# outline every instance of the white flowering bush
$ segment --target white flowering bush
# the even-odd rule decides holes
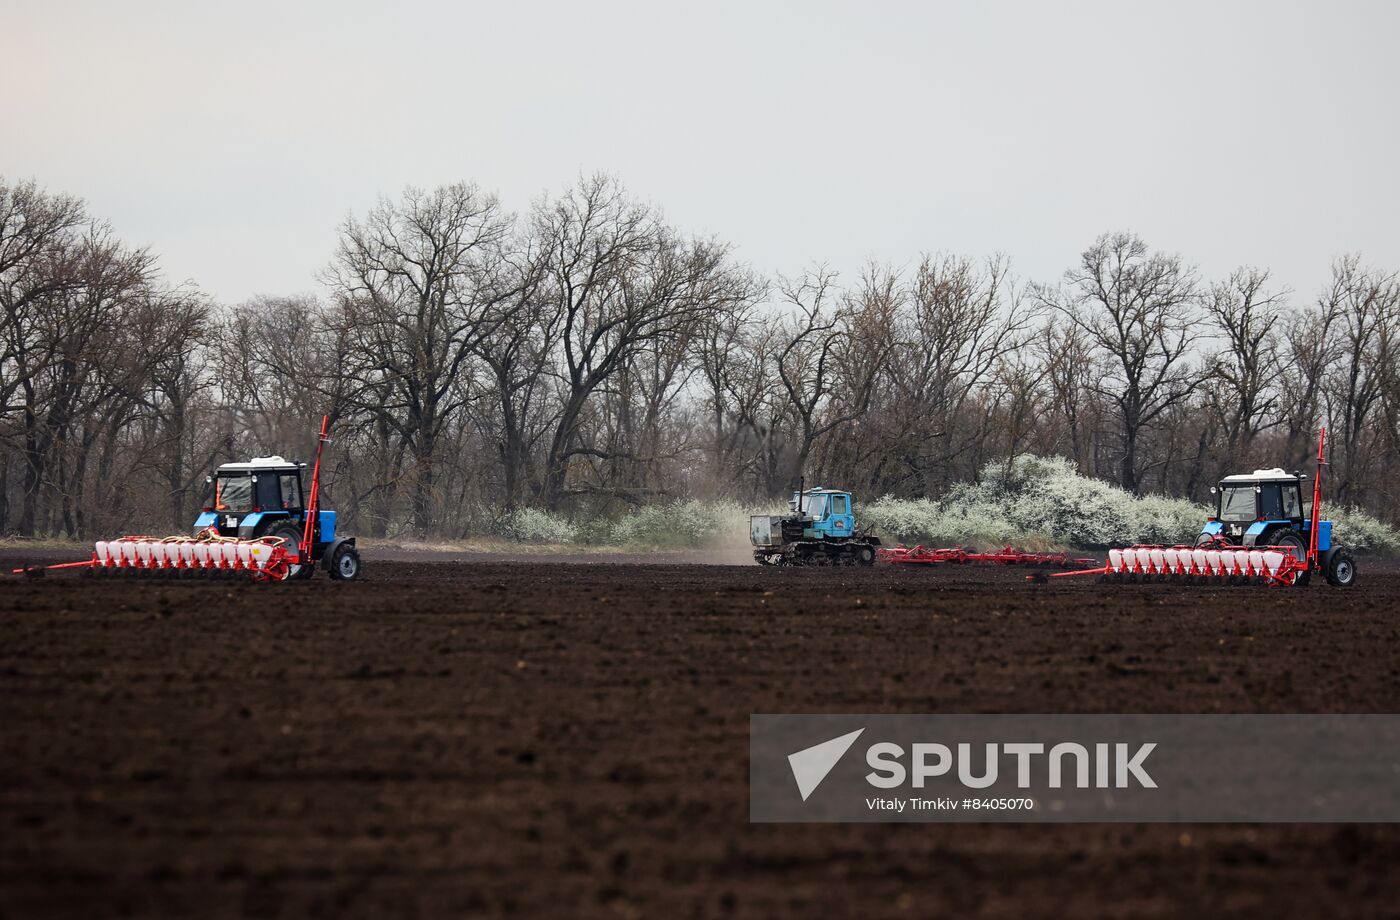
[[[1376,518],[1354,507],[1328,506],[1324,499],[1323,516],[1333,521],[1334,540],[1351,550],[1367,553],[1394,555],[1400,554],[1400,531],[1382,522]]]
[[[890,541],[931,546],[963,546],[986,550],[1010,544],[1029,551],[1071,547],[1089,549],[1140,542],[1172,544],[1193,542],[1211,511],[1207,506],[1159,495],[1136,497],[1105,482],[1081,476],[1067,459],[1026,455],[985,467],[979,482],[957,484],[940,500],[903,500],[886,497],[870,501],[855,495],[856,521]],[[749,514],[786,513],[786,503],[752,507],[729,501],[688,500],[652,505],[633,510],[619,519],[578,522],[537,509],[520,509],[506,516],[496,527],[499,535],[523,544],[589,544],[637,549],[747,549]],[[1323,507],[1334,523],[1337,541],[1361,553],[1400,554],[1400,532],[1356,508]]]
[[[498,526],[500,536],[522,543],[541,544],[559,544],[576,542],[579,536],[578,528],[566,518],[540,509],[524,508],[507,513]]]
[[[1069,460],[1023,455],[1007,463],[994,463],[984,468],[980,482],[956,485],[942,500],[899,500],[886,497],[858,508],[858,517],[884,536],[908,544],[990,547],[1010,542],[1028,550],[1056,546],[1091,548],[1134,543],[1193,543],[1203,523],[1212,512],[1208,506],[1160,495],[1136,497],[1110,484],[1079,475]],[[1400,531],[1355,508],[1324,507],[1324,512],[1333,522],[1337,541],[1361,553],[1400,554]]]
[[[1134,540],[1150,543],[1170,544],[1177,543],[1194,543],[1204,523],[1214,511],[1205,505],[1198,505],[1187,500],[1157,495],[1142,496],[1135,501],[1132,528],[1135,535]]]
[[[1080,476],[1069,461],[1056,457],[1044,458],[1023,454],[1007,464],[995,463],[984,469],[981,483],[968,487],[984,494],[989,505],[999,509],[1023,531],[1043,535],[1053,541],[1076,546],[1098,546],[1136,540],[1137,516],[1136,502],[1131,495],[1104,482]]]
[[[613,524],[608,534],[608,542],[629,547],[664,548],[701,548],[748,542],[748,518],[751,513],[766,513],[761,509],[756,511],[732,502],[691,500],[646,506],[631,512]]]
[[[1049,546],[1099,547],[1135,542],[1193,542],[1209,510],[1188,501],[1158,496],[1138,498],[1105,482],[1080,476],[1068,460],[1022,455],[1007,463],[993,463],[984,468],[980,482],[956,485],[942,500],[904,501],[885,498],[866,506],[859,516],[875,525],[876,531],[907,544],[989,546],[1012,543],[1027,549]]]
[[[910,545],[943,546],[959,545],[981,549],[993,548],[1009,543],[1024,544],[1029,537],[1002,515],[990,513],[989,509],[969,501],[958,503],[936,502],[925,499],[915,500],[902,500],[886,497],[862,506],[857,497],[856,517],[862,526],[870,526],[876,533]]]

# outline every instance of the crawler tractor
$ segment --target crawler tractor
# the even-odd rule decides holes
[[[880,538],[857,530],[852,497],[848,492],[819,488],[806,489],[804,479],[790,501],[791,512],[787,515],[756,515],[750,517],[750,533],[756,562],[765,565],[873,565],[880,545]]]

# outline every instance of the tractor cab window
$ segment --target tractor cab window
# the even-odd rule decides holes
[[[831,500],[831,510],[834,515],[844,515],[849,513],[848,501],[849,502],[848,496],[842,495],[837,496],[833,496]]]
[[[807,494],[804,498],[802,506],[805,514],[815,521],[819,521],[825,518],[827,511],[827,504],[828,496],[824,494]]]
[[[1299,488],[1291,483],[1282,485],[1284,517],[1291,520],[1297,520],[1303,517],[1302,505]]]
[[[1280,483],[1265,483],[1260,486],[1259,499],[1259,515],[1265,520],[1279,520],[1285,517],[1281,493],[1282,489]]]
[[[1254,484],[1223,486],[1220,491],[1219,514],[1220,521],[1237,522],[1254,521],[1256,517],[1256,493]]]
[[[280,478],[280,490],[281,508],[288,510],[298,510],[303,507],[299,476],[295,474],[281,474]]]
[[[253,481],[249,475],[220,475],[216,480],[214,510],[240,513],[250,511],[252,507],[253,491]]]

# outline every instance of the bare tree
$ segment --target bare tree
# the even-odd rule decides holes
[[[552,369],[564,314],[562,299],[549,286],[549,251],[545,241],[532,232],[522,238],[503,275],[513,303],[503,311],[504,320],[475,346],[488,375],[495,411],[476,416],[477,429],[496,444],[501,466],[504,511],[510,511],[541,492],[543,485],[536,461],[540,445],[558,415],[554,406],[558,381]]]
[[[588,442],[581,424],[592,395],[641,351],[675,335],[687,335],[709,312],[748,296],[747,280],[730,266],[726,247],[712,241],[686,240],[664,224],[655,210],[631,200],[613,178],[599,176],[584,180],[557,201],[543,204],[535,213],[537,232],[549,242],[548,273],[563,317],[560,329],[564,399],[546,459],[542,501],[556,510],[565,496],[570,462],[581,455],[607,460],[614,456],[600,445]]]
[[[900,295],[897,277],[889,271],[872,265],[863,276],[861,288],[850,296],[841,296],[835,285],[835,273],[821,267],[792,280],[782,279],[777,290],[795,314],[784,328],[784,344],[776,356],[775,371],[796,420],[795,449],[787,478],[794,479],[807,468],[808,460],[818,440],[849,425],[866,413],[893,346],[894,321]]]
[[[1340,352],[1334,331],[1340,319],[1341,280],[1334,275],[1332,285],[1320,298],[1314,309],[1293,314],[1287,318],[1283,334],[1284,362],[1291,372],[1282,380],[1284,431],[1284,454],[1290,468],[1302,468],[1315,446],[1317,429],[1323,418],[1323,392]]]
[[[1094,386],[1097,356],[1088,335],[1078,325],[1046,322],[1037,333],[1032,344],[1038,363],[1044,368],[1051,411],[1058,417],[1052,427],[1059,435],[1050,441],[1063,440],[1060,450],[1066,449],[1080,471],[1086,473],[1092,473],[1092,436],[1096,427]]]
[[[746,382],[753,379],[745,372],[753,355],[753,339],[760,321],[756,314],[757,300],[766,293],[766,287],[755,281],[751,298],[737,301],[730,308],[717,310],[702,320],[694,340],[694,360],[704,383],[704,405],[708,415],[708,451],[712,485],[724,482],[733,469],[747,427],[751,427],[762,389],[746,386]],[[762,381],[761,371],[756,377]]]
[[[33,302],[33,332],[19,360],[22,409],[23,502],[18,530],[23,536],[38,533],[41,493],[47,491],[55,498],[64,531],[75,536],[81,526],[82,490],[88,453],[95,439],[94,426],[120,415],[119,406],[140,398],[137,389],[150,371],[141,361],[132,315],[151,295],[154,278],[154,257],[144,250],[131,250],[122,245],[105,225],[92,225],[82,238],[73,241],[66,270],[69,282]]]
[[[350,217],[343,226],[336,257],[326,276],[341,309],[341,327],[351,347],[350,371],[356,385],[347,394],[362,410],[380,412],[383,422],[401,439],[414,460],[410,526],[419,533],[430,529],[438,438],[463,404],[457,378],[479,342],[508,318],[509,291],[498,284],[512,219],[502,212],[497,199],[472,185],[455,184],[427,192],[409,187],[397,203],[382,201],[362,222]]]
[[[535,505],[588,518],[669,496],[773,497],[803,471],[869,495],[934,495],[1022,452],[1071,455],[1082,472],[1198,498],[1214,475],[1250,461],[1299,465],[1308,459],[1319,424],[1331,429],[1338,496],[1400,521],[1400,284],[1393,273],[1342,257],[1314,305],[1290,310],[1264,270],[1244,268],[1204,290],[1180,257],[1155,253],[1129,233],[1101,236],[1057,286],[1026,297],[1002,258],[926,257],[910,272],[873,263],[848,287],[821,268],[769,289],[717,241],[690,238],[601,176],[539,203],[519,222],[473,185],[413,191],[346,222],[326,278],[332,297],[263,297],[231,309],[210,302],[192,287],[164,287],[151,253],[124,245],[75,199],[0,180],[0,531],[73,535],[189,524],[191,493],[211,464],[261,453],[307,457],[319,414],[329,411],[335,430],[324,473],[347,526],[380,537],[407,528],[456,538],[499,525],[502,515]]]
[[[1119,480],[1124,488],[1136,493],[1141,490],[1143,436],[1166,411],[1189,396],[1201,377],[1190,361],[1192,346],[1200,334],[1197,275],[1178,256],[1150,252],[1146,243],[1135,235],[1121,232],[1102,236],[1082,254],[1079,266],[1067,270],[1060,289],[1040,288],[1040,297],[1082,331],[1096,350],[1105,357],[1105,376],[1093,384],[1094,391],[1117,407],[1120,444]]]
[[[1202,389],[1225,435],[1224,458],[1231,465],[1250,455],[1256,436],[1277,423],[1280,376],[1278,332],[1282,294],[1267,290],[1269,272],[1260,269],[1239,268],[1224,281],[1212,285],[1206,301],[1206,312],[1212,331],[1224,343],[1207,358],[1207,373],[1212,381]]]
[[[70,196],[49,194],[30,181],[11,184],[0,177],[0,321],[0,420],[10,423],[22,414],[21,424],[27,428],[34,424],[27,411],[28,400],[16,396],[23,387],[33,387],[30,378],[42,366],[30,353],[33,346],[35,304],[42,298],[57,295],[75,283],[70,263],[75,233],[87,220],[83,202]],[[10,516],[9,457],[0,468],[0,529],[7,528]],[[32,469],[26,474],[25,493],[33,488]]]
[[[1335,494],[1338,500],[1347,501],[1358,483],[1369,476],[1379,443],[1372,425],[1384,393],[1385,369],[1400,357],[1386,352],[1386,345],[1394,339],[1388,330],[1400,321],[1400,282],[1395,274],[1362,267],[1358,255],[1341,258],[1334,265],[1329,298],[1335,298],[1322,306],[1323,313],[1336,313],[1338,363],[1323,388],[1333,422],[1332,438],[1341,456],[1340,475],[1335,478]]]
[[[901,300],[895,356],[888,366],[894,404],[886,409],[894,426],[887,447],[917,483],[917,494],[935,494],[944,490],[954,477],[953,462],[983,441],[990,415],[974,405],[981,390],[993,381],[1002,361],[1025,344],[1036,313],[1026,306],[1011,279],[1007,262],[998,256],[981,264],[956,255],[925,256],[915,272],[906,297]]]
[[[172,530],[178,532],[188,527],[192,519],[189,499],[213,456],[197,415],[196,401],[216,384],[208,366],[208,337],[211,330],[211,309],[207,300],[194,291],[177,291],[150,297],[145,319],[137,324],[151,334],[138,337],[142,347],[141,363],[148,371],[140,388],[144,406],[153,422],[152,445],[158,456],[165,487]]]

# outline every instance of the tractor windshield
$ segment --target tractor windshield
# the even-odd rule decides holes
[[[220,475],[216,480],[216,485],[214,511],[249,512],[253,506],[253,481],[249,475]]]
[[[1260,516],[1266,520],[1278,520],[1286,517],[1284,511],[1281,485],[1277,483],[1266,483],[1261,485],[1259,494]]]
[[[1256,492],[1254,484],[1223,486],[1220,491],[1219,519],[1228,522],[1239,522],[1254,521],[1256,517]]]
[[[827,505],[827,495],[820,493],[802,492],[804,493],[794,493],[789,502],[790,509],[795,513],[800,505],[802,513],[814,520],[820,520],[825,516]]]

